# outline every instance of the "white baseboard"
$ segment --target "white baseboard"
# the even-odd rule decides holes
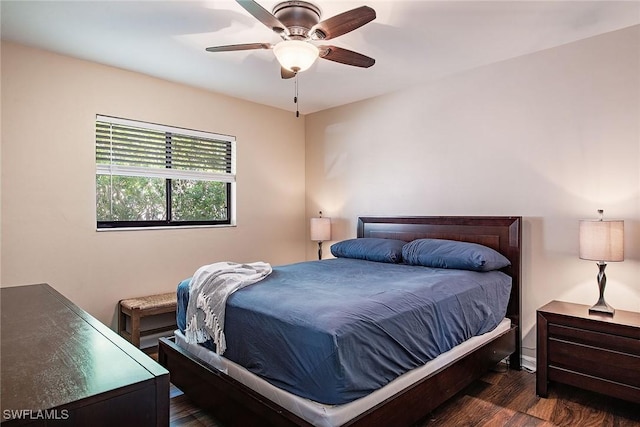
[[[521,360],[522,368],[530,372],[536,372],[536,359],[533,357],[525,355],[521,355]]]

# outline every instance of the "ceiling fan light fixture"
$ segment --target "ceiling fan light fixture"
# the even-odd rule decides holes
[[[299,40],[285,40],[277,44],[273,47],[273,51],[278,61],[282,67],[296,73],[304,71],[311,67],[319,55],[319,51],[317,47],[310,43]]]

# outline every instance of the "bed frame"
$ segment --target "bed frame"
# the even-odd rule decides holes
[[[503,270],[512,277],[512,290],[506,316],[511,319],[512,327],[506,332],[460,359],[403,390],[376,406],[344,424],[343,427],[392,425],[397,426],[408,426],[422,419],[442,403],[470,384],[502,360],[508,357],[511,369],[520,369],[521,347],[520,309],[521,281],[521,217],[362,217],[358,219],[357,237],[372,237],[393,238],[408,241],[420,238],[438,238],[479,243],[499,251],[511,261],[511,266]],[[170,380],[200,407],[209,411],[226,426],[311,426],[313,425],[227,375],[217,370],[178,346],[169,338],[160,338],[158,361],[170,371]]]

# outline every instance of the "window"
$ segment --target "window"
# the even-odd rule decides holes
[[[235,137],[104,116],[96,116],[96,212],[98,228],[232,224],[235,183]]]

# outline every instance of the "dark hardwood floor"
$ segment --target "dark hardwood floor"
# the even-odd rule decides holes
[[[514,371],[510,370],[503,373],[493,372],[487,374],[432,413],[430,417],[418,425],[422,427],[449,426],[572,426],[589,427],[602,426],[621,427],[640,426],[640,407],[635,404],[568,386],[551,384],[548,398],[538,398],[535,393],[535,374],[524,371]]]
[[[430,416],[418,423],[413,427],[441,427],[464,426],[485,427],[514,426],[549,427],[553,426],[582,427],[598,426],[623,427],[640,427],[640,407],[631,403],[563,385],[551,385],[548,399],[538,398],[535,393],[535,374],[524,371],[509,371],[502,372],[490,372],[430,414]],[[225,427],[209,414],[193,405],[188,398],[176,388],[171,387],[170,426],[204,426]]]

